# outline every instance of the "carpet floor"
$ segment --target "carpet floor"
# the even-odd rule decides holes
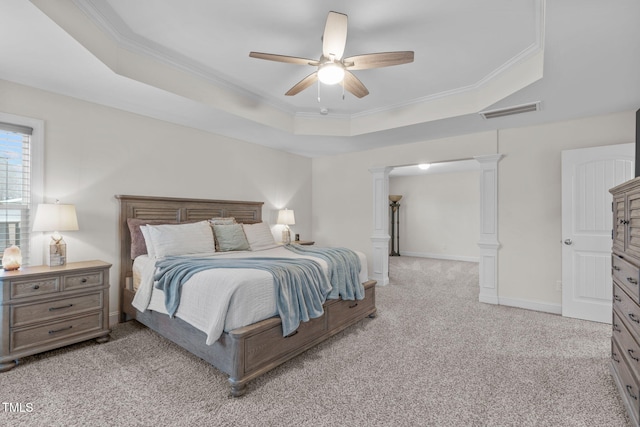
[[[231,398],[226,375],[134,321],[114,326],[111,341],[101,345],[92,341],[22,359],[15,369],[0,374],[0,426],[473,426],[630,426],[609,371],[610,326],[521,309],[478,303],[478,265],[473,263],[405,257],[390,258],[390,285],[376,288],[378,317],[363,321],[248,384],[248,393],[240,398]],[[8,403],[21,404],[22,411],[8,410]]]

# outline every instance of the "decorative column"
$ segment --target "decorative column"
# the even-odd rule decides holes
[[[497,279],[498,275],[497,265],[499,244],[498,235],[498,172],[497,165],[503,155],[501,154],[474,156],[481,168],[480,185],[480,238],[478,245],[480,249],[479,278],[480,286],[479,301],[492,304],[499,304]]]
[[[371,236],[372,246],[372,258],[373,270],[370,274],[371,278],[377,281],[377,285],[382,286],[389,284],[389,241],[390,237],[388,233],[389,227],[388,191],[390,167],[378,167],[369,169],[372,175],[373,187],[373,235]]]

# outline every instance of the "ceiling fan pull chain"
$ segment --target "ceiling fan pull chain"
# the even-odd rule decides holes
[[[319,104],[321,102],[320,91],[320,81],[318,80],[317,88],[318,92],[317,99]]]
[[[343,81],[342,88],[342,99],[344,102],[345,98],[345,85]]]

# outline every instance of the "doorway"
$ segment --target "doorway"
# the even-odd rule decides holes
[[[492,304],[498,304],[497,268],[499,247],[497,222],[498,182],[498,164],[503,154],[489,154],[461,160],[474,160],[479,163],[480,173],[480,233],[478,244],[480,249],[479,262],[479,301]],[[388,206],[389,186],[389,173],[396,166],[384,166],[371,168],[373,192],[373,232],[371,237],[373,270],[371,274],[372,278],[377,281],[380,287],[389,284],[388,270],[389,266],[389,210]]]

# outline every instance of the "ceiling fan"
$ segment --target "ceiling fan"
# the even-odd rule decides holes
[[[363,83],[350,71],[376,68],[411,63],[414,59],[414,51],[385,52],[359,55],[342,58],[345,49],[347,32],[347,15],[331,11],[328,14],[322,39],[322,54],[318,60],[259,52],[250,52],[250,57],[272,61],[315,66],[317,70],[304,78],[285,93],[288,97],[295,95],[319,81],[328,85],[340,83],[348,91],[360,99],[370,93]]]

